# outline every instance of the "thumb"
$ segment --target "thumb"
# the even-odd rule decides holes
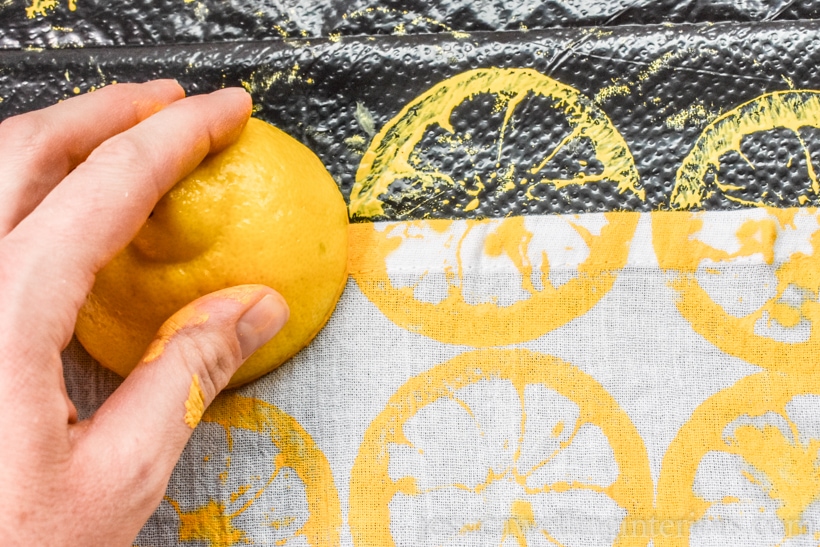
[[[77,448],[95,461],[102,453],[117,466],[120,475],[127,469],[130,476],[119,476],[117,488],[154,491],[147,496],[157,499],[146,518],[160,500],[172,470],[204,410],[227,384],[233,374],[247,357],[276,334],[288,320],[289,310],[282,296],[270,288],[260,285],[245,285],[212,293],[193,302],[172,316],[160,329],[156,338],[137,367],[83,428],[82,440]]]

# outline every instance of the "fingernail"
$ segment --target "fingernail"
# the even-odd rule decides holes
[[[242,360],[247,359],[250,355],[276,335],[286,323],[289,317],[289,308],[282,297],[268,294],[242,315],[236,326],[236,331],[242,354]]]
[[[217,90],[213,94],[219,94],[224,96],[228,96],[233,95],[237,96],[249,97],[248,92],[244,88],[240,87],[228,87]]]

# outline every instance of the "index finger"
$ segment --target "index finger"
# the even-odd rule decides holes
[[[93,93],[78,96],[48,107],[9,118],[0,123],[0,225],[0,237],[5,236],[72,170],[105,140],[133,126],[175,101],[184,97],[184,90],[174,80],[159,80],[141,84],[120,84],[108,86]]]
[[[53,338],[34,342],[39,346],[61,349],[70,341],[77,314],[93,284],[95,273],[135,236],[156,203],[175,183],[191,171],[208,153],[219,150],[237,138],[250,115],[251,99],[244,90],[234,88],[180,100],[128,130],[106,141],[60,183],[0,244],[0,296],[6,307],[4,319],[10,322],[6,327],[37,324],[39,333]],[[31,333],[17,333],[28,339]]]

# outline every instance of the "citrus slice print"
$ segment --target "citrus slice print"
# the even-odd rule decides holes
[[[677,292],[677,308],[696,331],[726,353],[771,370],[791,372],[807,372],[819,369],[816,357],[820,348],[820,215],[815,208],[756,208],[735,211],[697,212],[652,212],[653,242],[659,264],[669,274],[669,284]]]
[[[657,495],[657,524],[654,530],[654,545],[658,547],[732,545],[747,545],[781,547],[816,546],[820,541],[820,383],[817,376],[763,372],[745,378],[711,397],[698,407],[671,444],[663,460]]]
[[[309,436],[294,419],[269,403],[232,394],[223,394],[207,409],[200,426],[206,428],[211,424],[223,427],[227,442],[227,454],[224,470],[219,475],[219,482],[233,489],[228,495],[223,488],[217,489],[213,498],[203,505],[196,507],[186,507],[182,500],[167,496],[166,500],[175,510],[179,518],[178,541],[182,546],[188,543],[213,547],[228,547],[245,544],[311,547],[340,545],[341,509],[328,462]],[[206,462],[214,456],[209,455],[203,458]]]
[[[797,192],[795,205],[803,205],[820,197],[820,184],[812,157],[813,148],[807,141],[807,136],[820,126],[820,92],[808,90],[770,92],[741,105],[719,117],[707,126],[677,171],[676,183],[670,196],[670,204],[673,209],[685,209],[701,207],[712,194],[718,193],[730,201],[745,205],[780,205],[776,201],[785,198],[774,194],[784,175],[795,173],[805,179],[801,188],[783,190],[783,192]],[[752,176],[759,166],[749,156],[757,151],[765,163],[782,160],[784,171],[764,172],[768,177],[763,187],[770,189],[757,196],[748,195],[753,184],[748,181],[722,180],[721,164],[726,160],[749,171]],[[780,140],[775,132],[785,132],[795,144],[795,150],[770,150],[760,155],[761,149],[751,138],[758,132],[769,132],[767,140]]]
[[[494,218],[522,211],[500,209],[547,197],[544,192],[565,187],[607,183],[615,185],[617,192],[644,199],[633,157],[624,140],[606,115],[591,100],[572,88],[531,69],[484,68],[464,72],[439,83],[409,103],[376,134],[362,158],[350,196],[349,215],[354,219],[386,219],[397,220],[427,217],[438,209],[451,218],[475,211]],[[539,123],[528,130],[516,131],[517,126],[528,128],[535,118]],[[493,208],[484,212],[482,202]]]
[[[466,545],[499,546],[597,545],[646,546],[650,535],[630,533],[638,522],[641,529],[652,510],[653,488],[646,449],[634,425],[600,384],[580,370],[553,357],[522,350],[481,350],[465,353],[414,378],[399,389],[368,428],[352,470],[349,522],[355,546],[366,547]]]
[[[432,220],[350,225],[350,271],[363,293],[391,320],[402,327],[444,342],[482,347],[515,343],[534,339],[586,313],[610,290],[619,270],[626,264],[630,241],[639,217],[637,213],[596,213],[578,215],[509,217],[505,219],[469,220]]]

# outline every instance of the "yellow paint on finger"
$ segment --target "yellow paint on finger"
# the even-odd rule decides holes
[[[204,313],[198,312],[193,306],[187,306],[176,313],[163,324],[158,331],[157,336],[151,343],[141,361],[147,363],[154,361],[162,355],[171,339],[181,330],[185,328],[195,327],[204,324],[210,317],[208,313]],[[237,290],[237,298],[240,298],[243,293]]]
[[[195,429],[201,419],[205,409],[204,399],[204,395],[201,389],[200,382],[198,375],[194,374],[190,385],[188,398],[184,403],[186,410],[184,417],[184,421],[191,429]]]

